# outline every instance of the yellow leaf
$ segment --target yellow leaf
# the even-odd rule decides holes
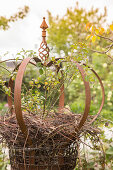
[[[96,40],[96,36],[93,36],[92,39],[93,44]]]
[[[105,28],[100,28],[100,32],[98,33],[103,34],[105,30],[103,29]]]
[[[92,33],[94,30],[94,26],[92,26]]]
[[[95,31],[96,34],[99,34],[99,30],[97,28]]]
[[[86,26],[86,31],[91,27],[91,23],[87,23]]]
[[[48,82],[45,82],[45,85],[48,85]]]
[[[110,28],[113,32],[113,25],[110,25]]]
[[[29,84],[32,85],[34,84],[33,81],[29,81]]]
[[[87,41],[91,36],[92,35],[88,35],[86,38]]]
[[[42,85],[38,84],[38,88],[42,87],[40,86]]]
[[[108,28],[106,33],[109,34],[110,32],[110,30]]]
[[[100,37],[97,37],[98,40],[100,40]]]

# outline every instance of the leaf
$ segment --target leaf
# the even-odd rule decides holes
[[[45,82],[45,85],[48,85],[48,82]]]
[[[88,35],[86,38],[87,41],[91,36],[92,35]]]
[[[92,33],[94,30],[94,26],[92,26]]]
[[[34,84],[33,81],[29,81],[29,84],[32,85]]]
[[[113,147],[110,147],[106,152],[106,154],[111,155],[113,155]]]
[[[107,29],[107,32],[105,33],[109,34],[110,33],[110,29]]]
[[[100,28],[100,32],[98,33],[103,34],[105,30],[104,28]]]
[[[113,25],[110,25],[110,28],[113,32]]]
[[[35,84],[38,84],[40,82],[37,80],[35,80]]]
[[[99,30],[97,28],[95,31],[96,34],[99,34]]]
[[[17,56],[16,61],[18,61],[19,57],[18,58]]]
[[[91,27],[91,23],[87,23],[86,26],[86,31]]]
[[[43,73],[43,69],[41,67],[39,70],[40,75],[44,74]]]
[[[55,61],[55,57],[52,57],[52,61]]]
[[[11,79],[14,81],[15,80],[15,76],[14,75]]]
[[[92,39],[93,44],[96,40],[96,36],[93,36]]]
[[[100,40],[100,37],[97,37],[98,40]]]

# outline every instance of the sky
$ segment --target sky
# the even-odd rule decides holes
[[[11,28],[6,31],[0,30],[0,52],[1,50],[0,56],[8,51],[9,51],[9,58],[12,58],[18,50],[19,51],[23,48],[27,50],[32,50],[30,49],[36,50],[36,46],[38,48],[41,42],[41,31],[40,26],[42,22],[42,18],[45,16],[47,21],[47,10],[49,10],[52,14],[54,16],[58,15],[62,17],[65,14],[68,7],[74,7],[77,1],[77,0],[9,0],[0,0],[0,16],[4,16],[9,17],[19,11],[19,9],[24,7],[24,5],[28,5],[30,7],[30,11],[26,18],[22,19],[24,20],[19,20],[14,23],[10,23]],[[88,11],[92,6],[95,8],[99,8],[99,11],[102,12],[104,11],[104,7],[106,6],[108,11],[108,14],[107,21],[109,25],[112,22],[113,18],[112,10],[113,8],[113,0],[78,0],[79,6],[84,8]]]

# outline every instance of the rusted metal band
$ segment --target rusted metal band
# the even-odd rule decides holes
[[[7,95],[8,106],[10,110],[11,114],[15,113],[14,112],[13,105],[13,99],[12,95],[13,91],[14,87],[13,89],[14,83],[15,82],[11,79],[13,78],[11,77],[8,84],[8,88],[9,86],[11,90],[11,95],[9,96]],[[41,62],[41,60],[36,57],[32,58],[36,61],[34,62]],[[15,68],[13,71],[13,73],[16,69],[17,71],[21,63],[19,63]],[[29,63],[35,66],[36,66],[36,64],[30,61]],[[42,65],[43,65],[43,64],[42,63]]]
[[[22,113],[21,106],[21,89],[22,83],[24,72],[28,63],[30,62],[31,58],[29,57],[25,59],[24,59],[20,65],[19,68],[16,78],[15,82],[14,95],[14,104],[15,112],[17,120],[18,123],[21,130],[25,137],[26,138],[28,139],[27,142],[30,146],[32,145],[32,141],[30,137],[28,135],[28,130],[25,124]]]
[[[102,99],[100,107],[98,112],[97,113],[89,123],[90,124],[92,124],[99,115],[103,107],[105,99],[105,95],[104,88],[103,84],[100,78],[96,72],[90,67],[88,65],[88,69],[89,67],[90,69],[95,75],[99,81],[101,87],[102,93]],[[58,99],[62,101],[60,102],[62,103],[58,103],[61,105],[58,105],[62,108],[64,105],[63,97],[61,95],[61,100],[60,98]],[[63,93],[64,89],[62,87],[61,92],[62,90],[61,94],[64,95]],[[86,109],[84,110],[85,113],[85,110],[87,111],[87,106],[86,105]],[[80,129],[82,124],[83,123],[80,123]],[[82,65],[86,66],[86,64],[84,64]],[[78,66],[82,68],[80,65]],[[64,61],[62,62],[67,62],[65,61]],[[86,116],[86,113],[85,114]],[[84,118],[84,115],[83,116]],[[82,119],[81,120],[82,122]]]
[[[91,97],[90,89],[89,82],[85,80],[86,74],[85,76],[85,71],[83,69],[80,65],[79,63],[75,62],[75,63],[77,67],[78,68],[83,80],[85,88],[85,97],[86,95],[85,102],[85,107],[83,115],[78,126],[78,130],[82,129],[81,128],[84,124],[88,116],[89,111],[90,111]]]
[[[88,66],[88,68],[90,68],[90,69],[95,75],[99,81],[101,87],[102,93],[102,99],[101,104],[99,110],[92,120],[91,120],[89,124],[92,124],[99,115],[103,107],[105,99],[105,93],[103,84],[99,76],[94,70]],[[82,64],[85,65],[86,67],[86,64]]]

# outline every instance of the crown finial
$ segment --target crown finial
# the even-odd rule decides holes
[[[44,30],[48,28],[48,26],[45,20],[45,17],[43,17],[43,21],[40,27],[41,28]]]
[[[42,31],[43,42],[47,43],[46,42],[45,38],[46,36],[46,30],[48,27],[48,26],[45,20],[45,17],[43,17],[43,21],[40,27],[40,28],[44,29]]]

